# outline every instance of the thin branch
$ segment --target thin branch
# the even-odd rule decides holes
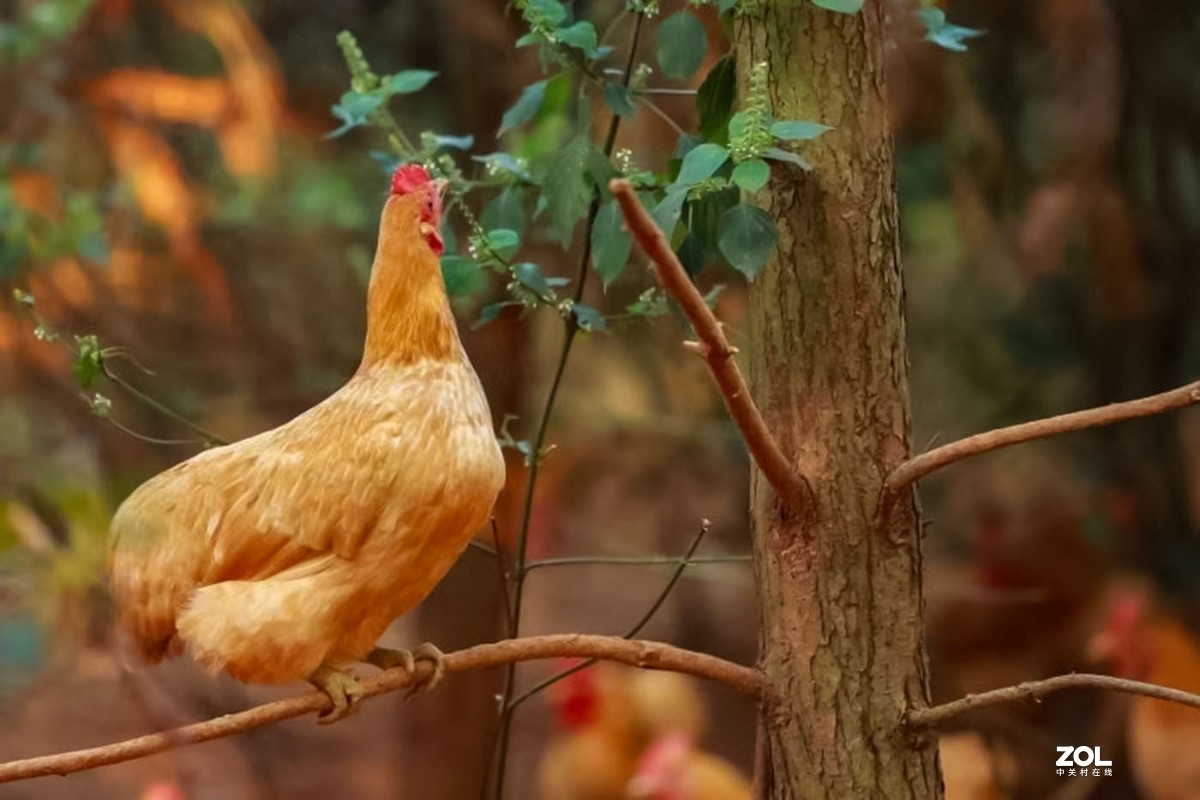
[[[914,728],[935,728],[959,716],[977,709],[1022,700],[1038,700],[1047,695],[1060,691],[1076,689],[1099,689],[1121,692],[1174,702],[1200,709],[1200,695],[1154,684],[1099,674],[1069,674],[1036,681],[1025,682],[1017,685],[966,696],[957,700],[928,708],[911,710],[907,716],[907,724]]]
[[[546,567],[606,565],[637,566],[682,565],[687,566],[713,564],[744,563],[751,561],[752,557],[748,555],[729,555],[727,556],[696,556],[689,559],[671,556],[592,557],[588,556],[574,557],[550,558],[529,562],[526,566],[527,572]]]
[[[1160,414],[1192,405],[1200,401],[1200,380],[1169,391],[1143,398],[1037,420],[981,433],[944,445],[905,461],[890,474],[885,483],[885,496],[891,496],[938,469],[969,457],[1012,445],[1069,432],[1108,425],[1137,418]]]
[[[642,205],[628,180],[613,180],[609,186],[621,208],[627,227],[654,264],[658,278],[663,287],[680,305],[700,340],[696,348],[705,359],[717,383],[729,411],[746,442],[751,455],[782,501],[797,507],[802,506],[812,494],[808,483],[786,458],[765,423],[751,396],[734,358],[737,351],[727,340],[720,324],[683,268],[665,236]]]
[[[506,558],[504,554],[498,529],[498,525],[494,515],[491,520],[491,530],[495,549],[493,554],[498,573],[503,604],[505,629],[511,631],[514,627],[514,621],[512,617],[512,599],[510,595],[510,576]]]
[[[681,577],[699,544],[710,529],[712,523],[707,519],[703,519],[700,527],[670,578],[649,608],[632,628],[625,634],[624,639],[631,640],[641,632],[661,607]],[[532,697],[569,676],[590,666],[596,662],[597,658],[593,657],[543,680],[513,699],[507,706],[509,712]]]
[[[615,637],[570,634],[521,638],[480,645],[446,655],[445,665],[448,672],[462,672],[529,660],[571,657],[593,657],[648,669],[670,670],[716,681],[756,699],[764,693],[764,680],[757,670],[708,655],[655,642],[627,640]],[[19,760],[0,764],[0,783],[51,775],[62,775],[147,757],[184,744],[190,745],[238,734],[287,719],[329,710],[331,701],[324,693],[312,692],[179,728],[93,748]],[[415,674],[410,674],[402,667],[386,671],[362,682],[365,699],[399,690],[428,675],[432,669],[428,662],[419,661]]]
[[[101,361],[101,370],[105,377],[144,404],[163,415],[173,420],[204,439],[204,443],[210,446],[228,445],[229,441],[211,432],[177,412],[162,402],[142,391],[109,369],[107,364]]]
[[[679,135],[686,135],[686,131],[662,108],[645,96],[642,96],[637,99],[641,103],[649,110],[661,119]]]

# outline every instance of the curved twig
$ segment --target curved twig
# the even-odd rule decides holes
[[[1200,695],[1154,684],[1106,675],[1081,673],[1056,676],[1048,679],[1026,682],[1017,685],[966,696],[947,703],[927,708],[910,710],[905,721],[912,728],[935,728],[961,715],[980,708],[1022,700],[1037,700],[1052,693],[1073,689],[1099,689],[1143,696],[1177,703],[1200,709]]]
[[[759,671],[712,656],[661,643],[596,635],[568,634],[512,639],[469,648],[446,655],[445,665],[448,672],[462,672],[529,660],[572,657],[592,657],[649,669],[671,670],[717,681],[754,698],[763,696],[765,683]],[[51,775],[63,775],[150,756],[183,744],[195,744],[240,733],[291,718],[328,710],[331,704],[327,696],[317,691],[303,695],[271,702],[247,710],[170,730],[93,748],[19,760],[0,764],[0,783]],[[427,661],[417,661],[417,671],[410,675],[403,667],[388,670],[362,682],[366,699],[407,687],[417,679],[427,677],[432,668]]]
[[[892,471],[885,483],[884,495],[894,495],[901,490],[940,468],[972,456],[1016,444],[1069,432],[1108,425],[1127,420],[1160,414],[1192,405],[1200,401],[1200,380],[1169,391],[1143,398],[1055,416],[976,434],[939,447],[905,461]]]
[[[808,502],[811,490],[806,480],[787,459],[767,427],[752,397],[734,358],[737,351],[727,340],[720,324],[683,268],[664,234],[645,209],[628,181],[618,179],[610,182],[610,188],[622,212],[628,229],[654,264],[658,278],[664,289],[677,301],[696,332],[699,343],[692,347],[704,357],[717,383],[728,410],[741,433],[755,462],[783,501],[797,508]]]

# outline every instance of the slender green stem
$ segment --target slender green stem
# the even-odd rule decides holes
[[[565,316],[566,328],[562,347],[545,405],[534,438],[522,508],[521,522],[512,569],[512,596],[509,633],[513,638],[519,635],[524,583],[527,573],[525,563],[533,500],[545,439],[565,370],[579,328],[574,313]],[[510,706],[515,688],[516,664],[506,667],[503,692],[501,698],[497,741],[492,758],[496,765],[492,797],[499,800],[503,797],[511,732],[512,710]],[[580,302],[584,292],[592,248],[592,236],[600,204],[600,194],[598,190],[594,195],[586,219],[583,245],[573,302]],[[638,12],[635,17],[623,81],[626,87],[630,82],[645,14]],[[620,115],[613,114],[602,148],[605,157],[611,157],[620,123]]]
[[[173,446],[189,446],[202,445],[206,444],[206,440],[194,439],[164,439],[151,436],[137,432],[120,423],[108,415],[101,417],[116,429],[129,436],[144,442],[156,445]]]
[[[663,565],[687,566],[709,564],[744,563],[751,561],[751,555],[735,555],[733,556],[705,556],[688,559],[669,556],[619,557],[571,557],[544,559],[530,562],[526,566],[527,573],[537,569],[548,567],[594,565],[658,566]]]
[[[143,392],[111,371],[106,365],[102,363],[101,369],[105,377],[144,404],[165,416],[175,421],[203,438],[203,443],[209,445],[225,445],[229,442],[188,419],[160,401]]]
[[[624,639],[631,639],[638,635],[660,609],[688,566],[697,562],[692,556],[710,527],[710,522],[706,519],[702,523],[684,556],[676,560],[677,565],[670,578],[651,606],[638,622],[624,635]],[[567,677],[595,663],[597,659],[591,658],[547,678],[533,686],[512,700],[507,707],[510,712],[530,698]]]

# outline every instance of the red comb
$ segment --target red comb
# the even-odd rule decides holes
[[[411,163],[402,165],[393,172],[391,183],[391,194],[407,194],[431,182],[431,176],[421,164]]]

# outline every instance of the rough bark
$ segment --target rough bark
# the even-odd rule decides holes
[[[941,791],[933,742],[912,740],[900,726],[905,708],[928,703],[928,685],[921,627],[921,561],[918,511],[911,491],[880,517],[878,499],[885,476],[909,453],[910,426],[907,364],[892,143],[887,123],[883,72],[884,8],[880,0],[869,0],[861,14],[843,15],[793,0],[761,0],[737,22],[736,43],[741,76],[755,63],[767,62],[773,112],[778,119],[813,119],[836,127],[804,152],[815,168],[809,173],[778,165],[764,194],[782,234],[777,255],[750,287],[750,387],[779,443],[811,482],[815,499],[801,515],[787,514],[760,473],[751,476],[752,528],[761,607],[761,662],[778,695],[764,710],[759,781],[762,796],[772,798],[939,798]]]

